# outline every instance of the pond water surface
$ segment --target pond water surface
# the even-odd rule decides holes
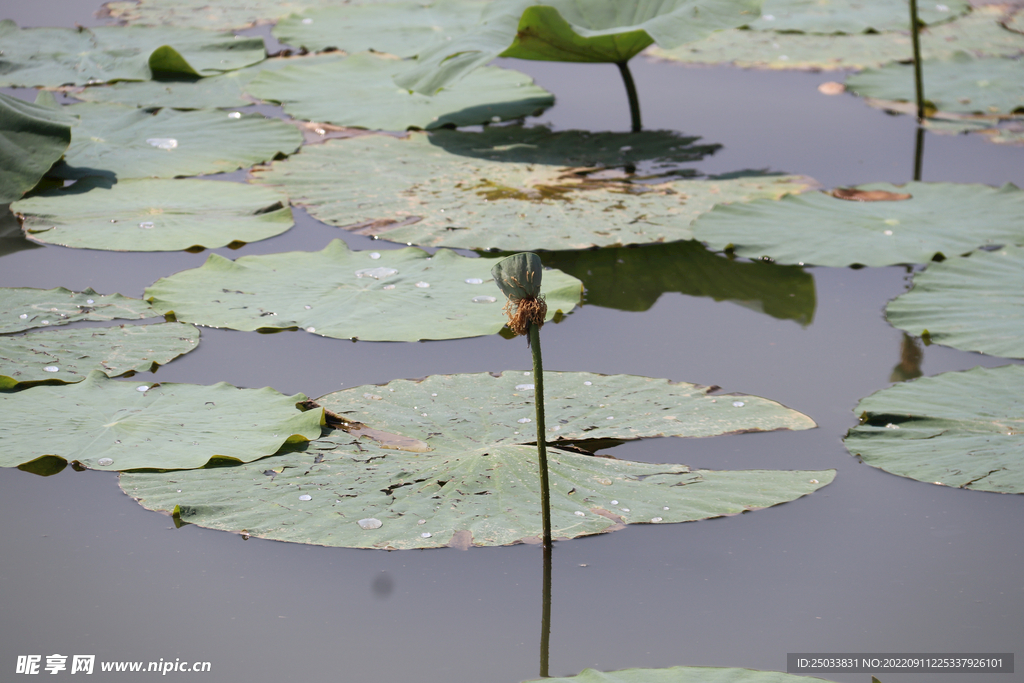
[[[637,374],[698,383],[774,399],[815,419],[817,430],[695,439],[652,439],[613,448],[616,457],[720,469],[837,469],[835,483],[797,501],[750,514],[695,523],[641,527],[555,544],[549,673],[568,676],[581,670],[696,665],[785,670],[787,652],[1013,652],[1024,640],[1024,507],[1020,496],[956,490],[900,478],[858,463],[841,444],[858,400],[890,385],[905,337],[883,319],[884,302],[907,290],[910,272],[897,268],[812,269],[817,303],[810,324],[775,319],[748,305],[665,291],[648,310],[630,312],[586,304],[543,333],[547,369]],[[211,681],[442,681],[516,683],[539,675],[543,556],[538,546],[390,552],[325,548],[250,539],[189,525],[176,530],[170,518],[148,511],[120,492],[114,473],[66,470],[50,478],[0,468],[0,620],[0,680],[11,680],[19,654],[96,654],[98,660],[209,660]],[[692,167],[706,174],[761,168],[810,175],[827,187],[877,181],[906,182],[913,172],[915,128],[910,117],[891,117],[850,96],[825,97],[816,88],[837,74],[763,72],[654,63],[641,57],[632,61],[647,129],[674,129],[725,147]],[[300,333],[260,334],[203,328],[198,350],[158,370],[157,380],[208,384],[219,381],[317,396],[345,387],[444,373],[530,369],[526,343],[497,337],[425,343],[352,343]],[[137,297],[156,279],[203,264],[209,253],[131,254],[43,246],[0,253],[0,287],[93,288]],[[557,129],[627,130],[628,110],[615,67],[513,62],[556,95],[557,105],[537,119]],[[1024,184],[1024,148],[995,146],[975,137],[925,136],[922,180]],[[392,247],[318,223],[296,209],[297,226],[279,237],[219,253],[229,257],[321,248],[339,236],[356,249]],[[4,2],[0,14],[24,26],[87,23],[95,4],[87,2]],[[922,349],[924,375],[1014,362],[933,346]],[[939,680],[997,683],[1022,675],[953,675]],[[828,680],[867,683],[868,674],[826,674]],[[920,675],[887,674],[883,683],[926,680]]]

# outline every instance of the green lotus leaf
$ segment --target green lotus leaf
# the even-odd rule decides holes
[[[961,118],[949,119],[929,118],[924,121],[924,125],[929,131],[941,134],[947,134],[958,135],[964,133],[976,133],[982,135],[985,140],[998,144],[1019,145],[1024,145],[1024,117],[996,118]],[[876,101],[869,101],[874,106]]]
[[[940,111],[989,114],[1024,113],[1024,61],[997,58],[977,59],[965,53],[960,53],[948,61],[922,60],[922,70],[925,75],[925,99]],[[905,64],[890,64],[878,69],[872,69],[850,76],[846,82],[846,89],[858,95],[882,100],[915,101],[913,66]]]
[[[37,28],[19,29],[13,21],[0,21],[0,41],[4,46],[0,61],[0,86],[54,86],[124,80],[149,80],[154,74],[169,75],[209,76],[263,61],[266,54],[262,37],[238,37],[230,33],[219,33],[193,28],[155,27],[100,27],[89,29]]]
[[[0,334],[4,334],[42,327],[62,325],[85,320],[100,321],[119,319],[134,320],[160,316],[146,301],[125,297],[119,294],[100,295],[90,288],[80,292],[73,292],[63,288],[47,290],[28,288],[0,288]]]
[[[536,114],[555,103],[552,95],[534,84],[531,78],[519,72],[495,67],[482,68],[464,82],[428,97],[395,86],[393,75],[409,68],[406,62],[365,53],[347,57],[332,55],[320,56],[310,60],[295,60],[296,64],[274,71],[265,71],[247,85],[247,90],[252,96],[282,104],[286,112],[297,118],[346,126],[383,130],[430,129],[448,125],[465,126],[519,118]]]
[[[129,25],[180,26],[220,30],[248,28],[260,24],[267,24],[314,7],[329,6],[334,0],[240,0],[229,2],[212,2],[208,0],[117,0],[104,3],[101,16]]]
[[[293,225],[291,210],[282,205],[283,197],[270,189],[249,185],[192,179],[155,179],[129,180],[113,184],[106,178],[85,178],[65,190],[51,190],[15,203],[11,208],[23,215],[25,233],[38,242],[80,248],[128,251],[171,251],[198,247],[215,248],[238,242],[253,242],[281,234]]]
[[[179,109],[194,109],[228,107],[246,107],[254,103],[243,95],[246,85],[261,72],[259,68],[245,68],[206,78],[190,80],[152,80],[137,82],[121,82],[87,87],[77,92],[72,93],[75,98],[87,102],[119,104],[149,108],[168,107]]]
[[[499,56],[551,61],[624,63],[653,43],[669,49],[703,38],[715,31],[748,24],[759,15],[762,0],[721,0],[711,3],[694,0],[591,0],[584,4],[571,0],[497,0],[488,6],[476,27],[459,37],[441,43],[421,54],[419,64],[395,80],[402,86],[423,93],[432,93]]]
[[[808,180],[791,176],[744,177],[725,180],[693,180],[647,184],[624,177],[593,177],[553,166],[487,160],[454,154],[431,144],[427,135],[417,134],[403,140],[387,136],[368,136],[334,141],[304,149],[303,153],[255,173],[255,181],[280,188],[318,220],[364,234],[378,235],[392,241],[411,244],[510,251],[559,250],[692,239],[691,221],[718,203],[747,201],[761,197],[776,197],[808,188]]]
[[[46,382],[80,382],[93,370],[97,370],[112,378],[131,372],[148,372],[196,348],[199,340],[199,331],[194,326],[176,322],[151,325],[109,327],[95,327],[35,332],[27,335],[0,337],[0,390],[23,384]]]
[[[333,546],[397,549],[407,548],[487,546],[539,541],[541,530],[536,448],[525,444],[534,432],[516,416],[533,415],[532,390],[516,383],[531,380],[518,371],[500,374],[438,376],[349,389],[320,398],[317,402],[349,419],[373,420],[371,430],[364,421],[311,443],[304,453],[284,454],[239,467],[175,474],[173,483],[166,475],[133,474],[121,476],[121,488],[148,508],[176,513],[182,521],[273,539]],[[628,523],[662,523],[691,521],[767,507],[810,493],[833,480],[834,471],[692,471],[684,465],[647,464],[590,456],[551,447],[549,454],[553,535],[568,538],[613,531]],[[631,439],[665,434],[700,435],[814,426],[809,418],[763,398],[731,396],[708,397],[707,388],[639,377],[568,373],[545,373],[546,403],[554,437]]]
[[[647,311],[665,292],[678,292],[686,295],[709,297],[717,301],[729,301],[782,320],[792,320],[805,327],[812,322],[816,306],[815,282],[811,274],[796,266],[783,266],[759,261],[753,262],[738,261],[713,254],[696,240],[632,248],[611,248],[583,251],[550,252],[544,255],[545,264],[579,278],[585,289],[584,303],[627,311]]]
[[[301,411],[296,405],[306,400],[304,395],[285,396],[270,388],[240,389],[222,382],[211,386],[112,380],[96,369],[78,384],[36,386],[10,394],[0,393],[0,431],[5,447],[0,455],[0,466],[13,467],[47,456],[57,456],[92,469],[122,470],[146,468],[177,469],[201,467],[214,458],[247,462],[277,452],[283,445],[317,438],[321,435],[322,410]]]
[[[854,34],[889,31],[908,31],[910,23],[909,0],[831,0],[824,2],[818,0],[765,0],[760,18],[750,24],[750,29],[825,34]],[[918,3],[918,20],[927,25],[947,22],[970,11],[970,3],[965,0],[954,0],[943,4],[924,2]]]
[[[263,118],[260,114],[244,115],[215,110],[181,111],[162,109],[157,112],[109,104],[84,103],[66,107],[66,111],[80,116],[80,121],[72,127],[72,142],[63,162],[54,167],[52,176],[68,179],[96,176],[114,177],[118,179],[151,177],[164,178],[232,171],[294,152],[302,142],[301,133],[293,126],[283,121]]]
[[[823,679],[779,672],[734,668],[690,667],[679,666],[661,669],[648,669],[638,668],[607,672],[587,668],[575,676],[543,679],[545,683],[823,683]]]
[[[1024,34],[1024,11],[1018,9],[1009,16],[1004,18],[1001,23],[1005,27],[1010,30]]]
[[[278,21],[271,33],[281,42],[294,47],[317,51],[333,48],[352,53],[370,50],[411,58],[435,41],[461,33],[473,26],[487,3],[481,0],[435,0],[431,2],[375,2],[313,8]]]
[[[909,31],[848,35],[824,35],[726,29],[702,40],[672,49],[651,47],[648,54],[660,59],[690,63],[712,64],[729,63],[742,67],[815,70],[862,69],[910,59],[913,53]],[[999,22],[1003,12],[997,7],[978,7],[964,17],[951,22],[931,27],[920,35],[922,55],[926,59],[947,59],[960,50],[978,56],[1016,56],[1024,53],[1024,36],[1004,28]],[[926,74],[926,86],[932,82]]]
[[[19,220],[9,209],[9,205],[0,205],[0,257],[22,250],[40,248],[40,246],[26,239],[21,229],[21,224]]]
[[[499,333],[506,320],[493,287],[483,287],[497,259],[463,257],[445,249],[432,256],[417,248],[352,252],[342,240],[335,240],[320,252],[298,252],[244,257],[232,261],[213,253],[202,267],[181,272],[160,280],[146,290],[146,296],[159,311],[173,312],[177,319],[208,326],[252,331],[302,328],[308,332],[335,338],[355,338],[371,341],[413,341],[423,339],[453,339]],[[557,271],[548,271],[544,280],[549,319],[573,309],[580,299],[580,281]]]
[[[35,187],[43,176],[68,148],[71,140],[71,118],[59,110],[26,102],[0,92],[0,157],[5,161],[0,167],[0,204],[5,204],[21,198],[28,191]]]
[[[929,183],[913,182],[897,187],[885,182],[859,186],[859,190],[910,193],[911,199],[892,201],[847,201],[820,191],[785,197],[778,201],[761,201],[717,207],[694,222],[693,232],[714,250],[731,250],[737,255],[753,259],[767,257],[781,264],[844,266],[856,264],[867,266],[926,263],[938,255],[949,257],[963,254],[985,245],[1024,244],[1024,193],[1010,183],[999,189],[977,184]]]
[[[886,314],[890,324],[920,337],[926,333],[930,342],[965,350],[1006,357],[1024,358],[1024,248],[1007,246],[995,252],[977,251],[964,258],[956,258],[931,264],[922,272],[915,274],[912,289],[889,303]]]
[[[951,372],[898,384],[861,400],[854,412],[860,416],[860,424],[849,431],[845,438],[846,448],[865,463],[897,475],[946,486],[1004,493],[1024,493],[1024,461],[1020,456],[1024,441],[1024,366],[1012,365],[996,368],[976,368],[962,372]]]

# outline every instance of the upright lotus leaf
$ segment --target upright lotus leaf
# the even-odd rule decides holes
[[[125,80],[147,80],[156,75],[209,76],[263,61],[266,55],[262,37],[244,37],[192,28],[154,27],[99,27],[91,29],[36,28],[20,29],[9,19],[0,22],[0,41],[4,46],[0,61],[0,86],[55,86]]]
[[[983,185],[911,182],[898,187],[884,182],[860,186],[859,190],[876,190],[911,195],[910,199],[891,201],[848,201],[820,191],[785,197],[778,201],[761,201],[717,207],[694,222],[693,233],[715,250],[732,250],[737,255],[753,259],[768,257],[780,264],[843,266],[857,264],[868,266],[926,263],[938,255],[953,257],[986,245],[1024,244],[1024,193],[1010,183],[999,189]]]
[[[322,410],[303,411],[296,406],[307,398],[303,395],[285,396],[270,388],[240,389],[222,382],[212,386],[113,380],[97,369],[77,384],[35,386],[15,393],[0,395],[0,436],[5,446],[0,455],[0,467],[13,467],[47,456],[57,456],[93,469],[109,470],[148,469],[181,469],[201,467],[214,458],[247,462],[275,453],[285,444],[311,440],[321,436]]]
[[[1024,493],[1024,460],[1020,457],[1024,439],[1024,366],[1013,365],[996,368],[976,368],[962,372],[951,372],[898,384],[861,400],[855,410],[861,422],[844,437],[847,449],[867,464],[897,475],[946,486],[1004,493]]]
[[[482,288],[496,259],[464,257],[448,250],[438,251],[433,257],[417,248],[369,252],[351,252],[344,242],[336,239],[320,252],[298,252],[244,257],[231,261],[213,253],[202,267],[181,272],[160,280],[146,290],[146,296],[159,311],[173,312],[177,319],[208,326],[245,330],[274,330],[300,328],[329,338],[355,338],[371,341],[413,341],[423,339],[451,339],[499,333],[505,321],[493,290]],[[551,270],[545,279],[550,318],[571,311],[579,300],[582,287],[579,280]]]
[[[86,178],[66,189],[51,190],[13,204],[12,209],[25,217],[24,231],[37,242],[80,248],[132,251],[171,251],[198,247],[215,248],[234,243],[253,242],[281,234],[293,225],[291,211],[282,204],[284,197],[267,188],[241,184],[192,179],[156,179],[128,180],[114,184],[107,178]]]
[[[0,334],[4,334],[42,327],[62,325],[83,320],[98,321],[118,319],[141,319],[160,316],[146,301],[124,297],[120,294],[100,295],[90,288],[80,292],[73,292],[64,288],[45,290],[29,288],[0,288]]]
[[[681,666],[661,669],[651,669],[637,668],[606,672],[590,669],[586,669],[572,677],[544,678],[544,683],[816,683],[826,683],[823,679],[772,671],[763,671],[735,668],[689,667]]]
[[[479,70],[464,82],[430,96],[410,92],[395,85],[392,77],[408,68],[408,63],[367,53],[346,57],[332,55],[306,60],[276,71],[265,71],[249,83],[246,91],[258,98],[281,103],[287,113],[297,118],[346,126],[383,130],[430,129],[448,125],[463,126],[520,118],[538,113],[554,103],[553,95],[533,84],[531,77],[515,71],[491,67]]]
[[[727,29],[702,40],[672,49],[651,47],[648,54],[660,59],[690,63],[710,64],[727,63],[742,67],[819,70],[862,69],[908,59],[912,53],[911,36],[907,30],[871,34],[835,35],[788,33]],[[998,6],[974,8],[971,13],[954,21],[931,27],[920,35],[922,54],[925,59],[947,59],[959,51],[965,51],[977,57],[992,56],[1012,57],[1024,53],[1024,36],[1004,28],[999,22],[1003,13]],[[905,20],[909,24],[909,12]]]
[[[531,379],[518,372],[508,372],[496,377],[489,374],[442,376],[343,390],[317,400],[329,410],[359,422],[310,444],[305,453],[285,454],[239,467],[165,475],[134,474],[121,476],[121,487],[148,508],[173,512],[183,521],[273,539],[324,545],[391,549],[504,545],[540,541],[539,486],[533,432],[519,415],[532,415],[532,389],[516,384]],[[554,537],[569,538],[618,530],[625,524],[683,522],[743,512],[793,500],[831,482],[835,471],[692,471],[684,465],[649,464],[595,457],[553,448],[548,450]],[[700,435],[814,426],[809,418],[765,399],[734,395],[709,398],[706,388],[638,377],[545,372],[552,438],[637,438],[667,434]],[[606,419],[614,409],[617,419]]]
[[[240,0],[236,2],[212,2],[208,0],[116,0],[104,3],[100,16],[111,19],[120,24],[162,26],[181,26],[220,30],[249,28],[256,25],[270,23],[310,8],[332,5],[335,0]]]
[[[912,289],[889,303],[886,312],[889,323],[914,335],[925,336],[932,342],[964,350],[1005,357],[1024,358],[1024,247],[1005,247],[995,252],[977,251],[964,258],[956,258],[931,264],[925,271],[915,274]]]
[[[59,160],[70,144],[72,119],[60,110],[34,104],[0,93],[0,158],[3,162],[0,166],[0,204],[6,204],[21,198],[25,193],[35,187],[43,176],[55,162]]]
[[[815,282],[813,276],[798,266],[783,266],[762,261],[748,262],[725,258],[710,252],[698,242],[692,240],[634,248],[610,248],[595,250],[545,253],[545,264],[581,279],[584,286],[586,304],[628,311],[647,311],[665,292],[677,292],[690,296],[710,297],[716,301],[729,301],[779,319],[792,320],[805,327],[812,322],[816,306]]]
[[[1001,114],[1024,113],[1024,61],[993,58],[977,59],[965,53],[959,53],[949,60],[923,60],[922,68],[927,76],[926,99],[937,109],[942,111],[989,114]],[[883,100],[914,101],[914,79],[912,65],[893,63],[877,69],[872,69],[850,76],[846,82],[847,89],[857,95]]]
[[[908,0],[831,0],[824,2],[817,0],[765,0],[760,18],[750,24],[750,29],[825,34],[854,34],[890,31],[908,31],[910,12]],[[965,0],[953,0],[944,3],[918,2],[918,19],[922,24],[931,25],[949,21],[970,11],[970,3]]]
[[[482,0],[435,0],[425,3],[405,0],[397,2],[373,2],[313,8],[278,21],[271,33],[280,41],[294,47],[316,52],[334,48],[350,53],[372,50],[412,58],[433,42],[464,32],[475,24],[487,3]]]
[[[513,251],[574,249],[692,239],[691,221],[718,203],[747,201],[761,197],[776,197],[808,188],[809,180],[792,176],[743,177],[725,180],[695,180],[646,184],[627,177],[593,178],[572,169],[481,159],[456,154],[430,144],[428,135],[411,135],[404,140],[386,136],[364,136],[305,148],[303,153],[255,174],[256,182],[282,188],[295,204],[305,207],[316,219],[364,234],[377,234],[391,241],[422,245]]]
[[[108,104],[86,103],[68,106],[66,111],[80,116],[80,121],[72,127],[72,141],[64,162],[53,169],[52,176],[69,179],[97,176],[115,177],[119,179],[153,177],[162,178],[227,172],[269,160],[280,154],[291,154],[302,142],[301,133],[293,126],[283,121],[265,118],[261,115],[214,110],[180,111],[165,109],[154,112],[147,110]]]
[[[131,372],[147,372],[195,349],[199,339],[199,331],[193,325],[171,322],[152,325],[83,328],[37,332],[25,335],[0,337],[0,391],[22,384],[52,382],[68,383],[81,381],[93,370],[97,370],[112,378]]]
[[[422,54],[417,67],[395,79],[399,84],[422,93],[432,93],[499,56],[554,61],[624,63],[653,43],[669,49],[702,38],[717,30],[748,24],[759,15],[762,0],[721,0],[711,3],[700,0],[592,0],[584,4],[571,0],[496,0],[484,12],[478,25],[462,36],[442,43]]]

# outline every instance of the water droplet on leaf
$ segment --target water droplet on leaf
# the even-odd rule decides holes
[[[382,525],[382,521],[378,519],[374,518],[366,518],[358,521],[357,523],[362,529],[369,530],[380,528]]]
[[[103,457],[105,458],[100,458],[97,462],[98,465],[103,466],[109,466],[113,464],[114,460],[108,457]]]
[[[178,140],[171,138],[149,138],[145,141],[152,146],[168,151],[175,149],[178,145]]]
[[[472,284],[476,285],[484,283],[482,282],[484,281],[480,278],[468,278],[464,281],[468,284]]]
[[[733,407],[742,407],[746,404],[742,401],[735,401],[732,403]]]
[[[355,272],[356,278],[370,278],[380,280],[389,277],[398,273],[397,269],[385,267],[377,267],[373,268],[362,269]]]
[[[311,496],[307,494],[304,494],[299,496],[299,500],[302,501],[309,501],[311,500]]]
[[[415,286],[419,288],[429,288],[430,284],[424,281],[419,281],[421,282],[417,282]]]
[[[483,303],[487,304],[494,303],[498,300],[495,297],[486,295],[479,296],[473,297],[472,302],[475,303]]]
[[[59,371],[59,367],[50,365],[52,366],[47,366],[42,369],[47,372],[57,372]]]
[[[535,384],[520,384],[515,386],[515,390],[520,391],[526,391],[535,389]]]

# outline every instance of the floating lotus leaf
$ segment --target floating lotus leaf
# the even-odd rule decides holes
[[[196,247],[217,248],[236,242],[251,242],[269,238],[288,230],[293,224],[290,210],[282,205],[283,197],[270,189],[241,184],[191,179],[157,179],[129,180],[113,184],[107,179],[86,178],[66,190],[51,190],[13,204],[12,209],[25,216],[24,229],[35,241],[72,247],[126,251],[172,251]]]
[[[845,438],[846,448],[867,464],[897,475],[946,486],[1004,493],[1024,493],[1024,461],[1020,456],[1024,443],[1024,366],[1012,365],[992,369],[979,367],[965,372],[951,372],[898,384],[861,400],[854,412],[860,416],[860,424],[849,431]]]
[[[160,316],[146,301],[124,297],[120,294],[100,295],[90,288],[82,292],[73,292],[63,288],[47,290],[28,288],[0,288],[0,334],[15,332],[42,327],[61,325],[84,320],[99,321],[118,319],[143,319]]]
[[[311,443],[305,453],[285,454],[240,467],[160,475],[124,475],[121,487],[148,508],[175,512],[182,521],[273,539],[324,545],[391,549],[504,544],[539,541],[541,530],[536,448],[526,445],[534,431],[518,423],[517,415],[533,415],[532,391],[515,385],[531,378],[515,371],[496,377],[489,374],[428,377],[420,382],[396,381],[384,386],[359,387],[325,396],[318,402],[350,419],[372,419],[373,431],[360,424]],[[552,448],[548,450],[553,536],[567,538],[613,531],[629,523],[683,522],[743,512],[793,500],[831,482],[835,471],[692,471],[684,465],[659,465],[600,458]],[[762,398],[732,396],[708,397],[706,388],[638,377],[548,372],[545,376],[548,416],[564,436],[579,438],[634,438],[666,434],[702,435],[814,426],[809,418]],[[615,420],[606,420],[609,410],[619,412]]]
[[[926,263],[938,255],[953,257],[985,245],[1024,244],[1024,193],[1010,183],[999,189],[977,184],[929,183],[912,182],[898,187],[887,183],[863,185],[858,189],[912,194],[911,199],[899,201],[848,201],[820,192],[785,197],[777,202],[763,201],[717,207],[693,223],[694,234],[715,250],[733,250],[736,255],[754,259],[766,256],[781,264],[885,266],[906,263]]]
[[[160,107],[170,107],[178,109],[195,109],[225,107],[243,107],[254,104],[243,95],[247,83],[261,72],[257,67],[232,71],[212,77],[190,80],[153,80],[138,82],[123,82],[94,86],[72,93],[75,98],[86,102],[109,103],[151,108]]]
[[[0,204],[5,204],[21,198],[24,193],[35,187],[43,176],[64,153],[71,141],[71,118],[59,110],[26,102],[0,92],[0,157],[4,160],[0,168]]]
[[[783,320],[792,320],[804,326],[812,322],[816,306],[815,282],[811,274],[796,266],[783,266],[759,261],[748,262],[729,259],[712,253],[696,240],[635,248],[609,248],[597,250],[554,252],[543,255],[545,264],[579,278],[585,287],[584,303],[627,311],[647,311],[665,292],[678,292],[686,295],[709,297],[717,301],[729,301]]]
[[[298,252],[244,257],[232,261],[213,253],[201,268],[184,271],[160,280],[146,290],[146,295],[157,310],[173,312],[177,319],[208,326],[247,330],[274,330],[298,328],[327,337],[354,338],[371,341],[411,341],[423,339],[451,339],[499,333],[505,321],[494,285],[481,286],[491,280],[490,269],[498,259],[464,257],[443,249],[432,256],[416,247],[378,252],[350,251],[342,240],[334,240],[321,252]],[[544,278],[549,320],[559,312],[568,313],[580,300],[581,282],[558,271],[547,271]]]
[[[831,0],[824,2],[817,0],[765,0],[760,18],[750,24],[751,29],[824,34],[857,34],[869,32],[898,31],[909,31],[910,11],[908,0]],[[971,5],[965,0],[955,0],[943,3],[917,2],[918,20],[927,25],[946,22],[968,12]]]
[[[697,180],[644,184],[625,177],[597,178],[552,166],[487,160],[454,154],[431,144],[427,135],[411,135],[404,140],[382,135],[332,141],[304,150],[302,154],[256,173],[256,181],[281,188],[319,220],[364,234],[376,234],[392,241],[412,244],[511,251],[578,249],[593,247],[693,239],[690,221],[719,203],[748,201],[760,197],[774,198],[808,188],[808,180],[791,176],[746,177],[724,180]]]
[[[574,676],[543,679],[544,683],[816,683],[823,683],[823,679],[779,672],[734,668],[690,667],[679,666],[661,669],[647,669],[637,668],[608,672],[586,669]]]
[[[272,32],[279,41],[293,47],[316,51],[334,48],[351,53],[371,50],[411,58],[435,41],[464,32],[475,24],[487,3],[481,0],[435,0],[431,2],[374,2],[313,8],[278,21]]]
[[[964,350],[1005,357],[1024,358],[1024,247],[1005,247],[997,251],[977,251],[964,258],[956,258],[931,264],[925,271],[915,274],[911,291],[896,298],[887,305],[887,318],[891,324],[914,335],[926,335],[931,342]]]
[[[321,435],[322,410],[301,411],[296,405],[307,398],[303,395],[285,396],[270,388],[240,389],[222,382],[211,386],[112,380],[96,369],[78,384],[36,386],[10,394],[0,394],[0,434],[5,446],[0,455],[0,466],[17,466],[47,456],[57,456],[93,469],[118,470],[147,468],[174,469],[201,467],[214,458],[248,462],[276,452],[285,444],[315,439]]]
[[[963,52],[946,61],[923,60],[922,69],[926,76],[925,98],[937,109],[942,111],[989,114],[1024,113],[1024,61],[994,58],[976,59]],[[913,66],[905,64],[890,64],[878,69],[872,69],[850,76],[846,82],[847,89],[857,95],[884,100],[913,101],[915,97]]]
[[[204,0],[119,0],[103,4],[102,16],[127,25],[183,26],[222,30],[248,28],[258,24],[265,24],[314,7],[331,5],[334,0],[233,0],[229,2]]]
[[[649,54],[660,59],[703,64],[731,63],[737,66],[777,69],[862,69],[910,59],[913,53],[909,31],[837,36],[729,29],[713,34],[705,39],[669,50],[658,47],[650,47]],[[947,59],[960,50],[978,56],[1015,56],[1024,53],[1024,36],[1006,29],[997,22],[1003,15],[998,7],[981,7],[955,21],[931,27],[920,35],[922,55],[927,59]],[[926,74],[926,86],[932,82]]]
[[[669,48],[703,38],[717,30],[744,25],[759,15],[761,0],[720,0],[710,3],[693,0],[591,0],[584,4],[571,0],[497,0],[489,5],[474,28],[421,54],[419,64],[395,80],[402,86],[423,93],[432,93],[499,56],[551,61],[624,63],[653,43]]]
[[[966,118],[960,119],[944,119],[930,118],[925,120],[924,125],[930,131],[942,134],[949,134],[976,133],[982,135],[986,140],[997,144],[1020,145],[1024,144],[1024,116],[1004,119],[983,118],[975,119]],[[872,105],[876,103],[869,101]]]
[[[100,27],[89,29],[39,28],[19,29],[13,21],[0,21],[0,41],[4,46],[0,61],[0,86],[54,86],[123,80],[148,80],[155,74],[202,76],[213,75],[259,62],[266,56],[263,40],[258,37],[242,37],[192,28],[152,27]]]
[[[365,53],[348,57],[333,54],[308,60],[295,60],[295,64],[278,70],[263,72],[248,85],[247,91],[255,97],[281,103],[287,113],[297,118],[340,125],[383,130],[429,129],[448,125],[463,126],[520,118],[538,113],[554,103],[553,95],[533,84],[531,77],[515,71],[493,67],[482,68],[464,82],[430,96],[410,92],[395,85],[392,77],[409,67],[406,62]]]
[[[294,152],[302,142],[301,133],[293,126],[283,121],[265,118],[258,114],[243,115],[216,110],[182,111],[162,109],[157,112],[109,104],[84,103],[66,107],[66,111],[80,116],[80,121],[72,127],[72,141],[64,162],[54,168],[52,174],[61,178],[80,178],[88,176],[114,177],[118,179],[152,177],[165,178],[232,171]]]
[[[1008,29],[1017,32],[1024,34],[1024,11],[1017,9],[1013,14],[1003,19],[1001,23]]]
[[[0,337],[0,391],[20,384],[58,381],[68,383],[81,381],[93,370],[97,370],[112,378],[130,372],[148,372],[195,348],[199,340],[199,331],[191,325],[176,322],[151,325],[109,327],[94,327],[36,332],[26,335]]]

